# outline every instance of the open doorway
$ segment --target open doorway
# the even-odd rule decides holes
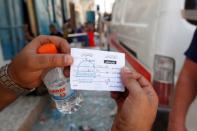
[[[22,7],[23,17],[23,21],[24,25],[23,26],[23,30],[25,42],[25,44],[27,44],[31,41],[32,41],[35,36],[35,35],[32,30],[31,25],[30,17],[29,14],[28,5],[26,1],[23,1],[22,5],[23,9]]]

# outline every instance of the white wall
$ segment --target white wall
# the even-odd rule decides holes
[[[1,38],[0,39],[0,67],[8,63],[10,63],[10,60],[6,60],[6,62],[3,58],[3,53],[2,49]]]
[[[95,9],[96,11],[96,6],[99,5],[100,7],[100,12],[103,13],[106,11],[107,13],[111,13],[113,5],[113,3],[116,1],[114,0],[95,0]]]
[[[0,67],[4,64],[3,59],[3,55],[1,43],[1,38],[0,41]]]

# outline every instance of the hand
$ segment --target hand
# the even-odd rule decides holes
[[[122,93],[120,93],[114,92],[110,95],[115,99],[118,106],[118,110],[112,127],[112,131],[150,131],[153,123],[155,119],[158,105],[158,99],[156,94],[151,84],[141,75],[134,71],[132,71],[127,68],[123,68],[121,72],[122,79],[123,83],[126,87],[126,92]]]
[[[66,67],[71,65],[73,60],[71,56],[69,55],[70,49],[68,43],[64,39],[54,36],[40,36],[36,38],[25,47],[14,59],[9,66],[8,71],[8,73],[13,81],[22,87],[29,89],[35,88],[36,87],[40,85],[42,81],[42,77],[47,70],[51,68],[58,67]],[[54,43],[58,49],[61,54],[39,54],[38,55],[37,50],[40,46],[49,42]]]

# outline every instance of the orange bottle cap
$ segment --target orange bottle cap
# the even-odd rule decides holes
[[[37,51],[39,54],[57,54],[58,52],[56,46],[52,43],[47,43],[49,44],[45,44],[39,47]]]

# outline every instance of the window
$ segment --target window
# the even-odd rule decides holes
[[[197,0],[186,0],[185,4],[185,8],[186,10],[189,9],[197,9]]]
[[[197,0],[186,0],[185,3],[185,10],[183,11],[183,15],[189,23],[196,25],[197,25]]]

